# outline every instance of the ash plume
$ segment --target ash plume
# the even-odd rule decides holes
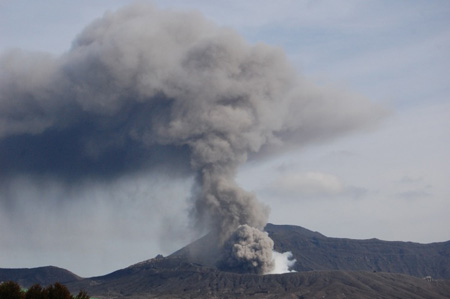
[[[232,271],[246,273],[264,274],[270,272],[274,267],[274,262],[272,256],[273,247],[274,243],[267,233],[246,225],[241,225],[234,231],[225,244],[222,253],[222,258],[219,264],[220,268]]]
[[[270,246],[270,239],[261,232],[268,219],[268,209],[251,194],[238,186],[234,178],[239,166],[251,156],[273,154],[290,146],[325,140],[374,123],[384,112],[360,96],[315,85],[295,73],[280,49],[263,44],[249,44],[233,30],[217,26],[198,14],[158,10],[151,6],[139,4],[126,7],[114,13],[107,13],[87,27],[76,37],[70,50],[58,57],[45,54],[15,50],[2,54],[0,61],[0,179],[7,183],[10,178],[23,175],[75,182],[82,180],[112,180],[126,173],[155,171],[160,166],[179,176],[195,174],[197,184],[193,192],[193,215],[197,224],[217,233],[220,244],[235,248],[243,239],[261,241],[259,247]],[[238,259],[248,270],[257,260],[256,274],[267,270],[268,251],[261,249],[262,257],[248,257],[248,262],[242,262],[240,250],[235,253],[239,258],[230,261],[233,267]]]

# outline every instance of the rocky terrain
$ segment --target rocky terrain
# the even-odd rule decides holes
[[[103,276],[83,279],[66,270],[54,267],[47,267],[31,269],[0,269],[0,280],[15,280],[25,287],[35,283],[46,285],[58,281],[64,283],[74,292],[83,289],[96,298],[450,298],[450,242],[423,244],[407,242],[388,242],[375,239],[361,240],[330,238],[297,226],[277,225],[269,224],[266,229],[275,243],[275,249],[280,252],[291,251],[297,261],[293,269],[299,272],[274,275],[239,274],[217,270],[214,264],[214,246],[209,235],[181,249],[168,257],[159,256]]]
[[[376,239],[358,240],[339,238],[330,238],[323,235],[298,226],[268,224],[265,229],[274,242],[275,250],[279,252],[291,251],[297,261],[292,269],[299,271],[326,270],[349,270],[379,272],[401,273],[421,278],[427,276],[443,279],[450,279],[450,241],[437,243],[423,244],[408,242],[396,242],[384,241]],[[185,258],[189,261],[214,267],[214,257],[217,253],[210,237],[206,235],[204,238],[192,243],[171,255]]]
[[[319,233],[310,231],[298,226],[268,224],[266,229],[275,243],[275,250],[280,252],[291,251],[297,260],[294,269],[298,271],[323,270],[359,270],[396,273],[401,273],[419,277],[431,276],[435,278],[441,278],[450,279],[450,241],[437,243],[423,244],[408,242],[400,242],[384,241],[376,239],[358,240],[339,238],[329,238]]]
[[[84,289],[99,298],[447,298],[450,294],[450,280],[438,280],[430,281],[402,274],[356,271],[312,271],[272,275],[239,274],[220,271],[184,261],[180,258],[156,258],[107,275],[74,282],[68,285],[73,290]]]

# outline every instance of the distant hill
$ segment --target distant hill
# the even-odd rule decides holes
[[[275,243],[275,249],[280,252],[291,251],[297,260],[294,268],[300,272],[275,275],[240,274],[220,271],[215,267],[214,237],[206,236],[177,251],[169,257],[160,256],[102,276],[83,279],[66,270],[54,267],[47,267],[31,269],[0,269],[0,281],[14,280],[26,287],[34,283],[46,285],[59,281],[65,284],[74,292],[83,289],[97,298],[291,298],[450,298],[450,242],[423,244],[407,242],[388,242],[375,239],[365,240],[358,240],[331,238],[298,226],[268,224],[266,228]],[[422,278],[431,275],[431,280]]]
[[[69,282],[73,282],[82,279],[82,278],[67,270],[60,268],[52,266],[47,266],[45,267],[32,268],[16,269],[10,269],[0,268],[0,282],[12,280],[18,283],[23,287],[27,288],[34,284],[38,283],[43,286],[47,286],[56,282],[64,283]]]

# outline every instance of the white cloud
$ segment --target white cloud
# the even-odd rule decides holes
[[[299,197],[306,196],[325,196],[338,195],[344,191],[344,186],[340,179],[333,175],[319,172],[308,172],[304,173],[289,173],[278,178],[272,183],[271,189],[276,193],[286,195]]]
[[[369,134],[361,134],[323,145],[305,148],[274,160],[258,169],[243,169],[244,173],[239,177],[250,177],[259,173],[267,173],[272,179],[266,178],[258,185],[258,178],[243,180],[250,190],[254,190],[258,197],[271,207],[270,221],[274,223],[297,224],[333,237],[368,238],[422,242],[448,241],[450,222],[448,212],[450,208],[450,186],[447,181],[450,176],[450,135],[446,128],[450,127],[450,106],[447,102],[408,109],[393,116],[376,131]],[[309,200],[293,200],[292,196],[301,191],[291,187],[291,193],[273,192],[273,189],[265,188],[269,182],[280,181],[283,176],[291,176],[289,182],[299,181],[303,183],[308,180],[306,174],[312,169],[323,174],[332,174],[343,186],[342,192],[328,193],[326,201],[320,199],[324,196],[316,194],[305,197]],[[322,189],[329,185],[322,183]],[[349,152],[353,154],[341,154]]]

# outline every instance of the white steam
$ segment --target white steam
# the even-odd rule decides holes
[[[273,268],[269,271],[264,273],[265,274],[281,274],[285,273],[296,272],[297,271],[291,270],[294,265],[295,265],[296,261],[297,260],[293,258],[293,256],[292,252],[288,251],[288,252],[281,253],[274,251],[272,253]]]

